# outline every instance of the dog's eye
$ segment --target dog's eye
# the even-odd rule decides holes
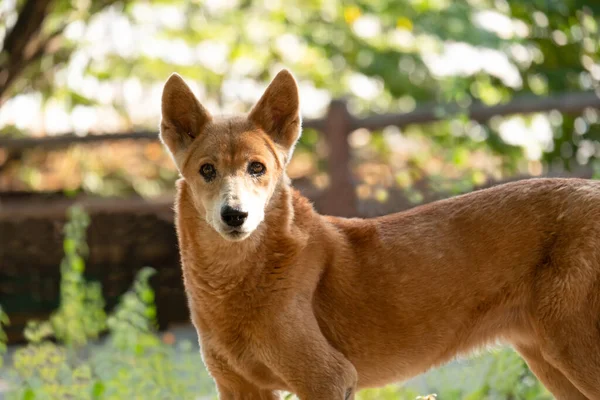
[[[266,168],[262,163],[258,162],[252,162],[248,167],[248,171],[251,175],[258,176],[263,175],[266,169]]]
[[[208,182],[215,178],[216,176],[216,171],[215,167],[211,164],[203,164],[200,169],[200,173],[204,179]]]

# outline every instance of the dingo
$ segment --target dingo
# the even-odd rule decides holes
[[[547,388],[560,400],[600,399],[600,182],[562,179],[536,179],[512,183],[429,204],[404,212],[373,219],[348,219],[317,215],[309,202],[291,187],[285,171],[301,129],[298,89],[292,74],[281,70],[248,115],[224,118],[212,117],[178,75],[172,75],[165,84],[162,100],[161,137],[182,176],[177,184],[176,221],[185,286],[204,361],[217,386],[220,399],[277,399],[281,390],[295,393],[302,400],[352,400],[358,388],[378,386],[408,378],[498,339],[512,344]]]

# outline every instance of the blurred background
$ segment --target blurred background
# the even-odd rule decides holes
[[[600,3],[580,0],[286,0],[0,0],[0,307],[10,354],[27,341],[40,353],[7,357],[12,386],[0,377],[0,387],[19,387],[18,396],[48,388],[44,377],[23,375],[38,360],[59,359],[55,379],[72,389],[74,376],[87,382],[85,392],[102,398],[115,389],[92,362],[73,363],[67,350],[98,337],[113,343],[119,326],[133,327],[123,348],[137,342],[136,331],[147,333],[152,356],[175,357],[190,356],[189,366],[201,370],[189,324],[172,219],[172,198],[177,172],[157,139],[162,86],[172,71],[182,75],[205,106],[214,113],[246,112],[259,97],[272,77],[283,67],[291,69],[300,85],[304,130],[288,172],[295,184],[322,213],[346,216],[376,216],[512,180],[542,176],[599,177],[600,168]],[[414,395],[436,390],[441,398],[548,398],[515,354],[502,352],[476,361],[479,375],[459,366],[413,383]],[[413,395],[392,389],[363,395],[372,399]],[[213,395],[211,382],[188,371],[196,385],[201,382],[207,395]],[[141,374],[157,373],[158,391],[169,386],[161,372],[132,369]],[[155,398],[187,398],[186,390],[162,395]],[[107,350],[98,353],[103,362],[116,362]],[[127,365],[142,365],[134,352]],[[64,375],[64,364],[72,363],[71,375]],[[113,398],[131,398],[116,390]],[[62,333],[77,320],[82,325]],[[513,381],[499,371],[510,371]],[[173,350],[181,341],[183,350]]]

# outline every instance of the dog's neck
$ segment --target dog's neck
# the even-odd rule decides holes
[[[292,254],[282,254],[290,249],[301,249],[306,244],[307,236],[305,226],[298,226],[299,221],[306,225],[307,214],[315,215],[309,202],[291,188],[286,179],[282,179],[265,210],[265,219],[251,235],[244,240],[235,242],[226,240],[213,229],[202,216],[201,210],[190,204],[181,212],[192,213],[196,215],[180,215],[179,218],[196,221],[194,231],[183,229],[180,239],[190,243],[181,243],[182,249],[190,249],[198,254],[193,258],[196,262],[185,267],[184,273],[192,273],[195,284],[203,287],[204,291],[214,294],[228,292],[245,282],[251,285],[260,280],[266,269],[271,268],[278,263],[278,258],[288,259]],[[179,201],[192,202],[190,196],[183,195]],[[297,212],[304,214],[302,219],[296,217]],[[181,254],[185,258],[185,253]]]

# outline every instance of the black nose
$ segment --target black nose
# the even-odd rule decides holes
[[[228,226],[233,227],[238,227],[242,225],[245,221],[249,213],[235,209],[230,206],[224,206],[221,210],[221,215],[222,219]]]

